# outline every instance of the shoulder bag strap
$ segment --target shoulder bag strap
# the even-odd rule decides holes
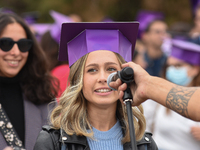
[[[15,150],[25,150],[24,146],[23,146],[22,142],[19,138],[15,130],[8,117],[1,104],[0,102],[0,130],[7,143],[7,145],[12,147]]]

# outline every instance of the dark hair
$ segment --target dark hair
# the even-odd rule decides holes
[[[23,67],[19,73],[23,92],[25,96],[27,99],[35,104],[40,104],[49,102],[53,100],[53,99],[57,94],[57,82],[50,74],[48,68],[48,64],[46,56],[42,49],[39,45],[36,39],[28,26],[23,20],[23,19],[16,15],[17,14],[5,13],[0,13],[0,36],[9,23],[10,24],[17,23],[21,25],[25,31],[27,36],[27,39],[29,39],[33,40],[33,45],[29,52],[28,58],[26,63]]]
[[[58,66],[62,64],[66,64],[69,62],[63,61],[59,61],[58,59],[58,55],[59,45],[51,36],[50,32],[48,31],[42,35],[41,40],[41,45],[48,58],[49,62],[49,66],[50,64],[49,69],[51,70],[57,66]]]
[[[152,25],[157,22],[162,22],[166,24],[164,20],[160,19],[155,19],[157,20],[154,20],[150,23],[148,25],[144,31],[145,32],[149,32]]]

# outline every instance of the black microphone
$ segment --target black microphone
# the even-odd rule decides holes
[[[131,144],[132,150],[137,150],[136,140],[135,137],[135,133],[133,120],[132,105],[131,106],[133,96],[132,95],[130,88],[130,86],[129,88],[131,82],[134,81],[134,73],[132,68],[130,67],[125,67],[120,71],[114,72],[109,75],[107,79],[107,82],[108,86],[113,90],[117,90],[109,86],[110,82],[116,81],[119,77],[123,83],[127,83],[127,88],[124,92],[123,100],[126,105],[127,111],[128,120],[129,124],[130,136],[131,140]]]
[[[134,73],[132,68],[130,67],[126,67],[124,68],[120,71],[114,72],[109,75],[107,79],[107,83],[109,87],[110,88],[113,90],[117,90],[115,89],[110,86],[109,86],[110,82],[116,81],[119,77],[123,83],[127,83],[128,84],[134,80]]]

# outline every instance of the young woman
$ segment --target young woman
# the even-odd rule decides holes
[[[13,147],[13,149],[19,148],[32,149],[35,143],[37,136],[43,125],[47,123],[48,109],[47,104],[53,100],[55,94],[57,94],[55,87],[52,83],[55,83],[52,77],[51,77],[47,68],[47,62],[46,57],[44,53],[37,43],[35,38],[32,33],[28,27],[21,18],[14,14],[0,13],[0,149],[3,149],[8,146]]]
[[[60,100],[59,104],[53,111],[51,115],[51,126],[45,126],[41,132],[34,148],[36,150],[65,149],[69,150],[74,149],[96,150],[101,149],[108,150],[112,149],[119,150],[126,149],[131,149],[130,136],[129,128],[125,105],[119,101],[118,92],[110,89],[107,84],[107,77],[112,73],[121,70],[121,65],[127,61],[131,61],[132,59],[133,49],[131,45],[133,45],[136,39],[137,23],[66,23],[62,26],[60,50],[59,52],[61,56],[66,59],[66,55],[63,55],[67,50],[70,69],[69,79],[70,83]],[[152,138],[150,133],[145,133],[145,126],[146,126],[142,105],[132,108],[138,150],[153,149],[157,149],[156,145]],[[124,31],[123,36],[120,31]],[[122,30],[127,28],[130,30]],[[70,34],[69,31],[73,31]]]

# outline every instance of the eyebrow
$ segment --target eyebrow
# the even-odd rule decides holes
[[[104,63],[104,65],[119,65],[117,63],[111,62],[108,62]],[[93,66],[98,66],[98,64],[94,63],[87,65],[85,68]]]

